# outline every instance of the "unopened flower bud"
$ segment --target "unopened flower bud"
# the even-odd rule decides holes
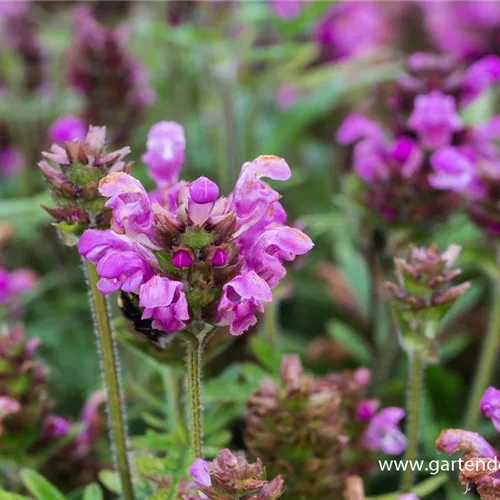
[[[172,263],[176,268],[181,269],[187,268],[191,267],[194,262],[193,258],[190,251],[180,249],[182,250],[177,251],[172,258]]]

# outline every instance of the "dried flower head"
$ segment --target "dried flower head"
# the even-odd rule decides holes
[[[106,138],[106,128],[90,126],[84,140],[75,139],[61,146],[53,144],[50,152],[45,152],[41,154],[47,159],[40,162],[39,166],[48,184],[49,190],[56,207],[52,208],[44,206],[45,210],[54,217],[62,234],[79,236],[87,227],[105,227],[109,225],[111,214],[110,210],[105,207],[105,199],[99,192],[98,186],[101,179],[111,172],[130,172],[132,162],[127,163],[123,161],[131,149],[127,147],[105,154]],[[72,242],[67,237],[65,241]]]
[[[395,314],[398,324],[403,347],[408,350],[418,349],[423,357],[430,362],[437,360],[437,336],[440,321],[455,301],[467,291],[470,286],[470,282],[452,285],[453,280],[461,274],[461,270],[453,267],[461,249],[456,245],[452,245],[443,253],[437,246],[433,245],[427,247],[412,247],[405,258],[394,258],[397,279],[397,283],[391,282],[386,282],[386,286],[392,296]]]
[[[283,492],[283,481],[279,475],[271,481],[267,480],[265,469],[259,459],[254,463],[249,463],[243,454],[234,454],[228,449],[223,449],[211,463],[197,458],[190,468],[190,474],[194,479],[199,495],[191,494],[184,495],[184,500],[200,500],[204,498],[215,500],[234,500],[238,499],[255,500],[275,500],[281,497]]]

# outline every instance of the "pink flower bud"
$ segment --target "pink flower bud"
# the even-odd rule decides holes
[[[189,252],[186,250],[181,250],[176,253],[175,254],[172,259],[172,264],[179,269],[187,268],[191,266],[194,262],[194,260],[191,256]]]
[[[214,254],[212,258],[211,262],[214,267],[221,267],[225,265],[227,263],[228,257],[227,253],[220,249],[217,249]]]
[[[195,203],[202,204],[215,202],[217,199],[219,194],[219,190],[218,186],[214,182],[209,179],[205,177],[200,177],[191,184],[190,189],[190,197]]]

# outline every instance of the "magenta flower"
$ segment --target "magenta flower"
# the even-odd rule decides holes
[[[272,290],[285,275],[284,262],[306,253],[312,248],[312,241],[301,231],[283,225],[285,214],[279,202],[280,195],[261,180],[264,176],[277,180],[287,180],[291,173],[285,160],[272,156],[262,156],[251,162],[245,163],[234,189],[228,198],[219,197],[218,185],[203,176],[190,183],[181,183],[165,189],[167,202],[163,206],[157,201],[152,201],[138,180],[125,173],[111,173],[99,183],[99,192],[109,198],[105,205],[112,209],[111,230],[87,230],[79,241],[79,253],[96,265],[100,279],[98,287],[105,294],[120,290],[137,295],[143,320],[151,320],[153,328],[167,333],[184,329],[196,316],[211,324],[228,325],[232,334],[241,334],[257,321],[254,311],[262,311],[264,302],[272,300]]]
[[[177,182],[179,172],[185,160],[185,151],[186,143],[183,126],[175,122],[161,121],[152,126],[148,134],[147,143],[147,151],[142,156],[142,161],[148,166],[148,173],[151,178],[156,181],[158,185],[165,185],[169,186]]]
[[[87,133],[87,127],[80,118],[72,115],[68,115],[60,118],[52,124],[49,130],[49,136],[51,140],[59,144],[72,141],[76,139],[83,142]]]
[[[409,128],[417,133],[424,148],[429,149],[436,149],[450,143],[452,135],[462,128],[462,122],[456,110],[456,104],[453,97],[444,95],[437,90],[426,95],[420,95],[416,97],[413,111],[408,121]]]
[[[466,192],[475,177],[475,169],[473,163],[457,148],[446,146],[434,153],[430,160],[433,171],[429,178],[430,185],[436,189],[440,189],[461,192]]]
[[[10,272],[0,267],[0,306],[18,301],[21,296],[34,290],[38,281],[35,273],[29,270],[21,269]]]
[[[364,400],[360,402],[356,409],[356,419],[361,422],[367,422],[371,420],[375,415],[380,405],[380,401],[373,399],[368,400]]]
[[[480,410],[483,415],[491,419],[494,426],[496,430],[500,432],[500,390],[493,387],[489,387],[485,392],[480,402]]]
[[[62,437],[66,435],[70,428],[70,424],[68,420],[62,417],[54,415],[50,415],[45,419],[43,423],[42,434],[42,439],[57,439]]]
[[[405,414],[404,409],[394,407],[384,408],[373,417],[363,435],[363,443],[365,447],[371,450],[378,450],[390,455],[399,455],[406,449],[406,438],[396,425],[404,418]]]
[[[211,480],[210,475],[206,468],[208,464],[208,462],[200,458],[196,458],[189,469],[189,473],[193,478],[196,482],[204,486],[211,486]]]

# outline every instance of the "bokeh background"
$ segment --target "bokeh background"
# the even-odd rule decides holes
[[[251,337],[269,326],[281,333],[276,352],[300,352],[307,368],[319,374],[368,364],[376,373],[385,340],[392,328],[388,307],[378,307],[384,303],[383,278],[391,277],[391,257],[404,253],[409,242],[462,245],[464,275],[473,285],[448,318],[441,346],[441,364],[429,367],[426,377],[423,448],[427,459],[437,458],[433,443],[442,428],[460,426],[468,389],[487,322],[490,290],[487,268],[491,265],[492,241],[458,209],[445,222],[421,222],[389,229],[361,202],[359,180],[353,173],[350,149],[337,143],[335,137],[341,123],[352,110],[368,110],[383,123],[391,117],[384,104],[409,55],[417,50],[445,53],[468,65],[486,54],[500,54],[500,5],[495,2],[427,2],[237,1],[173,1],[168,2],[130,1],[56,1],[0,2],[0,222],[2,230],[1,266],[7,269],[30,268],[38,277],[37,287],[22,299],[23,320],[28,336],[41,338],[40,356],[50,367],[49,387],[58,413],[76,417],[88,395],[99,387],[99,369],[81,263],[76,252],[59,244],[49,216],[39,205],[51,203],[37,163],[51,144],[50,126],[62,116],[74,115],[93,125],[108,125],[113,147],[131,146],[135,174],[149,189],[154,187],[141,160],[150,126],[161,120],[177,121],[185,127],[188,154],[181,176],[188,181],[203,174],[217,181],[223,193],[229,193],[243,163],[265,153],[284,157],[293,170],[292,178],[279,188],[291,223],[301,226],[316,242],[312,252],[292,267],[273,311],[247,336],[235,340],[226,356],[214,363],[213,374],[222,372],[232,361],[252,358],[247,349]],[[125,346],[122,367],[131,404],[131,429],[139,433],[145,426],[140,417],[149,396],[162,391],[153,367]],[[375,390],[387,404],[404,405],[405,359],[397,352],[388,373],[379,373]],[[471,123],[493,114],[498,105],[498,90],[492,88],[464,113]],[[387,491],[394,481],[390,474],[382,474],[368,487],[371,493]],[[461,498],[457,481],[450,481],[434,498]],[[330,36],[318,37],[318,25],[335,9]],[[115,51],[111,56],[99,33],[114,30]],[[380,267],[370,260],[374,245],[382,249]],[[462,48],[460,36],[472,38],[476,52]],[[85,85],[74,81],[78,71],[91,75]],[[490,425],[484,425],[483,436],[498,440]],[[237,379],[244,394],[255,381]],[[92,16],[101,27],[83,22],[85,16]],[[491,4],[491,13],[479,9],[480,4]],[[89,48],[88,36],[96,45]]]

